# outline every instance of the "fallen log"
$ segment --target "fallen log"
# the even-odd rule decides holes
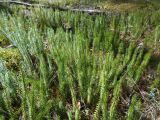
[[[9,4],[18,5],[29,7],[36,7],[49,8],[55,10],[66,11],[79,12],[93,14],[107,14],[107,15],[109,14],[113,14],[113,12],[101,10],[92,8],[88,9],[84,8],[80,8],[66,7],[62,7],[54,5],[50,5],[38,4],[33,4],[25,2],[15,1],[0,1],[0,4],[6,4],[4,3],[11,5]],[[115,16],[116,14],[120,14],[119,13],[115,13],[114,11]]]

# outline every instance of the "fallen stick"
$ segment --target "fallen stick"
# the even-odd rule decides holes
[[[15,1],[14,1],[10,0],[12,1],[0,1],[0,4],[5,3],[19,5],[21,5],[29,7],[36,7],[37,6],[44,7],[44,5],[38,4],[33,4],[25,2]]]
[[[49,5],[37,4],[33,4],[25,2],[15,1],[0,1],[0,4],[5,3],[17,5],[20,5],[28,7],[37,7],[50,8],[55,10],[66,11],[79,12],[93,14],[110,14],[113,12],[107,12],[102,10],[96,9],[83,9],[79,8],[81,9],[77,8],[67,7],[62,7],[53,5]]]

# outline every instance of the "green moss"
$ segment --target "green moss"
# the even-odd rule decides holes
[[[148,8],[149,10],[149,8],[153,9],[153,7],[154,9],[153,4],[149,3],[145,3],[140,1],[141,2],[112,2],[106,1],[108,2],[102,2],[97,5],[95,5],[101,9],[103,9],[111,11],[120,12],[133,11],[141,9],[145,9]]]
[[[117,1],[113,2],[107,1],[101,2],[97,4],[95,4],[95,6],[101,9],[112,11],[119,12],[128,12],[144,9],[148,9],[146,10],[150,9],[148,10],[152,9],[159,8],[159,4],[155,3],[154,0],[149,2],[143,1],[145,0],[132,1],[124,2],[123,0],[118,2]]]
[[[0,47],[2,47],[6,46],[10,44],[10,41],[3,36],[0,36]]]
[[[14,48],[6,48],[8,49],[4,48],[0,48],[0,59],[4,60],[7,68],[10,69],[18,70],[20,61],[21,59],[20,53],[19,53],[18,49]]]

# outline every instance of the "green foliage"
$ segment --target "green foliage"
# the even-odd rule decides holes
[[[160,84],[160,63],[159,63],[157,68],[157,72],[156,77],[152,84],[150,88],[151,90],[158,89],[159,91],[160,87],[159,88]]]
[[[127,44],[121,40],[121,34],[122,30],[127,32],[129,30],[123,20],[124,16],[118,15],[120,16],[90,16],[86,14],[80,13],[75,14],[71,12],[63,12],[47,10],[36,9],[31,17],[1,14],[0,21],[4,23],[0,28],[1,34],[7,38],[16,48],[10,51],[15,56],[14,50],[19,52],[20,56],[22,57],[19,66],[19,71],[15,71],[6,68],[3,61],[6,61],[11,59],[12,55],[5,57],[4,54],[0,55],[4,58],[0,63],[0,84],[2,88],[0,91],[0,111],[0,115],[8,119],[40,120],[41,119],[77,119],[92,119],[115,120],[121,117],[129,120],[133,117],[139,117],[138,114],[133,114],[141,109],[141,100],[136,98],[139,94],[133,95],[130,106],[128,106],[128,115],[119,116],[122,114],[119,107],[122,103],[123,93],[127,91],[136,91],[133,85],[138,85],[151,57],[151,53],[147,51],[144,51],[143,47],[137,47],[135,43],[131,43]],[[129,28],[134,34],[134,39],[139,38],[143,29],[138,28],[139,24],[142,28],[142,23],[143,19],[139,16],[139,21],[135,20],[133,15],[134,20],[129,19],[131,25],[132,24],[138,27],[136,28]]]
[[[141,101],[139,99],[138,101],[138,96],[134,95],[133,95],[130,107],[129,107],[128,111],[127,115],[128,113],[127,120],[137,120],[139,118],[141,105]]]

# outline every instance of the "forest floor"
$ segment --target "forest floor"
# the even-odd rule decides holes
[[[156,83],[157,84],[155,78],[156,79],[158,80],[158,85],[159,85],[159,79],[160,75],[158,70],[157,69],[158,65],[160,61],[160,29],[159,25],[160,15],[160,10],[156,1],[154,2],[147,3],[140,2],[136,3],[132,2],[116,2],[118,3],[105,2],[89,4],[83,4],[71,3],[71,2],[64,5],[62,6],[64,7],[76,9],[92,9],[96,10],[109,11],[113,12],[113,14],[118,12],[118,13],[123,14],[125,15],[121,18],[125,20],[123,17],[126,15],[130,15],[128,16],[127,16],[129,25],[127,26],[129,27],[127,32],[122,31],[121,30],[119,34],[120,36],[120,40],[124,41],[125,45],[129,44],[133,42],[135,42],[138,48],[144,47],[144,53],[151,51],[152,51],[151,59],[148,65],[144,71],[142,76],[141,78],[141,82],[138,84],[140,89],[140,94],[141,96],[141,92],[143,98],[143,94],[142,92],[149,92],[145,89],[148,89],[151,83],[151,82],[155,80],[156,82],[154,82],[153,87]],[[2,58],[5,62],[6,60],[6,66],[11,70],[13,68],[17,70],[20,62],[22,59],[19,50],[15,47],[11,45],[10,41],[7,41],[7,40],[4,36],[0,36],[0,58]],[[62,27],[63,28],[67,23],[67,27],[72,28],[71,24],[68,19],[68,22],[66,17],[66,21],[61,20],[61,23],[59,23]],[[48,23],[48,19],[42,19],[46,17],[40,17],[44,23],[42,24],[44,24]],[[28,12],[29,14],[29,9],[24,8],[24,12],[26,12],[23,17],[29,17],[25,14]],[[122,19],[121,23],[123,27],[122,29],[121,27],[118,28],[124,30],[125,26]],[[135,32],[139,33],[137,32],[138,31],[140,31],[140,36],[139,34],[136,38]],[[3,18],[1,22],[0,20],[0,25],[3,26]],[[57,4],[51,3],[48,5],[58,5],[59,3]],[[112,32],[117,30],[113,29],[109,31]],[[151,104],[149,104],[144,102],[144,105],[147,104],[146,106]],[[134,20],[132,21],[130,20],[131,16]],[[96,34],[99,34],[99,31],[97,30]],[[144,25],[145,26],[144,28],[140,27]],[[145,17],[142,20],[141,17]],[[137,21],[140,19],[141,22]],[[143,21],[144,19],[144,24],[142,23]],[[134,29],[136,26],[137,30],[135,29]],[[17,16],[17,12],[15,12],[16,14]],[[147,13],[147,15],[143,14]],[[94,17],[96,18],[98,15]],[[51,18],[51,22],[53,22]],[[44,3],[45,5],[45,0]],[[85,17],[84,20],[86,19]]]
[[[143,12],[145,11],[151,14],[154,12],[159,12],[160,1],[156,0],[153,0],[149,2],[143,2],[139,1],[133,2],[107,2],[107,1],[96,3],[94,2],[90,4],[84,3],[82,3],[72,2],[72,0],[65,3],[59,2],[52,2],[46,3],[46,0],[39,0],[32,3],[38,3],[46,5],[46,4],[51,6],[54,5],[66,7],[69,9],[71,8],[76,9],[96,10],[101,10],[104,12],[112,12],[113,14],[115,13],[126,14],[131,13],[131,14],[137,11],[139,12],[143,11]],[[149,26],[144,32],[142,36],[137,39],[139,40],[136,40],[138,45],[145,44],[142,42],[146,39],[148,39],[146,43],[145,42],[146,49],[150,49],[152,50],[154,54],[153,53],[154,58],[158,61],[160,61],[160,42],[152,42],[154,41],[153,38],[155,31],[155,26]],[[132,39],[132,35],[131,37],[129,33],[125,38],[124,40],[128,42]],[[0,41],[0,45],[2,44],[6,44],[5,41],[4,42],[2,38]],[[123,35],[120,37],[124,38],[123,33],[120,33]],[[25,6],[24,9],[26,9]]]

